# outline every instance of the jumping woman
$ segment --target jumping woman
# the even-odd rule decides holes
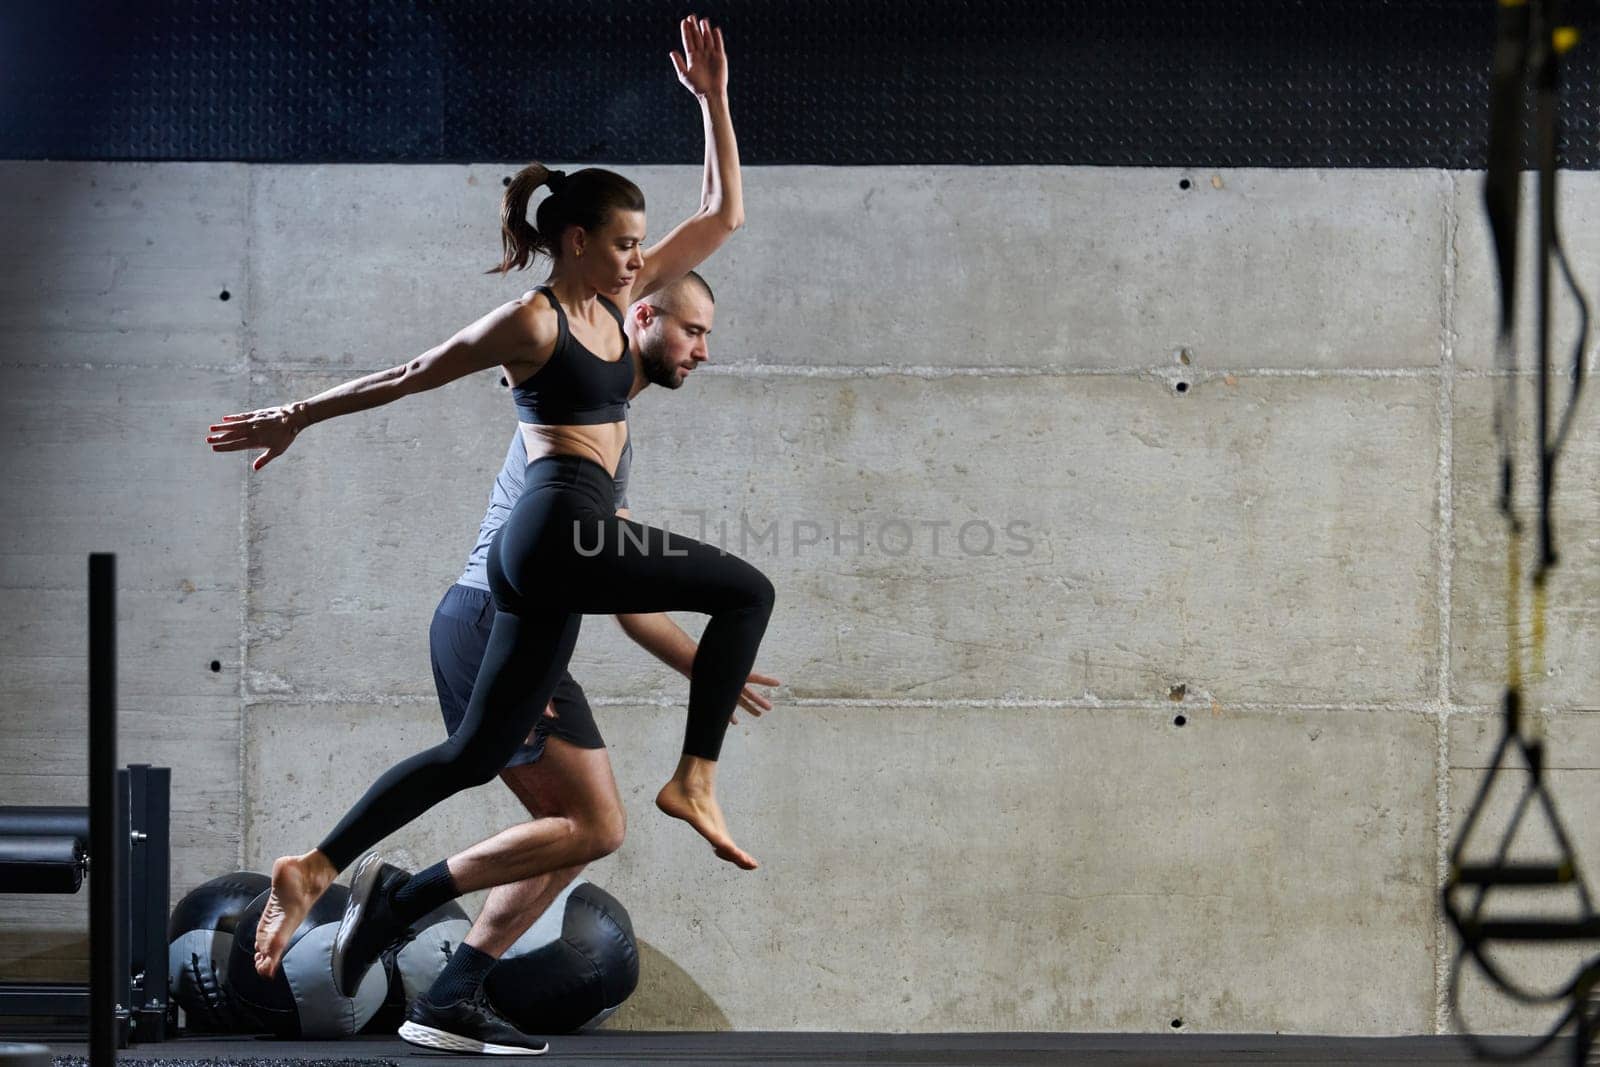
[[[625,406],[640,369],[630,355],[620,310],[678,280],[716,250],[744,222],[739,164],[727,100],[727,64],[720,30],[692,17],[682,23],[683,52],[671,55],[679,79],[701,102],[708,165],[701,209],[646,250],[644,196],[630,180],[594,167],[566,175],[534,163],[516,176],[503,199],[501,272],[524,268],[541,253],[553,261],[546,284],[502,306],[416,358],[293,404],[226,417],[207,437],[214,450],[266,449],[253,465],[259,470],[313,423],[374,407],[498,365],[511,385],[528,458],[523,491],[489,550],[486,571],[496,610],[484,659],[461,724],[447,741],[399,763],[383,774],[314,850],[274,862],[272,894],[257,931],[256,968],[273,975],[295,929],[336,876],[365,851],[451,794],[493,780],[537,723],[565,674],[583,614],[639,614],[682,609],[710,615],[693,662],[685,741],[676,771],[657,796],[657,807],[694,827],[723,859],[747,870],[758,865],[730,836],[715,794],[716,763],[729,718],[739,702],[774,604],[772,584],[754,567],[711,546],[617,516],[613,477],[626,440]],[[543,1051],[496,1016],[483,997],[478,986],[453,1005],[417,1000],[406,1025],[477,1043],[480,1051]],[[459,895],[561,869],[574,861],[547,851],[458,873],[444,863],[418,873],[416,893]],[[371,877],[352,886],[352,908],[370,899],[377,863]],[[345,918],[344,947],[360,941],[360,914]],[[525,215],[531,192],[549,188],[531,225]]]

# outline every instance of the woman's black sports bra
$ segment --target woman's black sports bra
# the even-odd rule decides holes
[[[511,388],[520,421],[538,425],[592,425],[624,421],[634,374],[622,313],[602,295],[598,298],[616,321],[623,338],[623,356],[610,362],[591,352],[572,336],[565,311],[548,286],[538,286],[535,290],[547,298],[558,316],[558,336],[552,355],[537,372]]]

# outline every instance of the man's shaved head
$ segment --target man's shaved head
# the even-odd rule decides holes
[[[701,275],[691,270],[681,278],[651,295],[647,301],[670,313],[682,313],[684,300],[692,294],[704,297],[707,302],[714,305],[715,299],[710,286]]]

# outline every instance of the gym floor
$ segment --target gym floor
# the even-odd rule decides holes
[[[568,1064],[754,1064],[897,1065],[1072,1065],[1076,1067],[1143,1067],[1147,1065],[1213,1065],[1270,1064],[1285,1067],[1327,1067],[1339,1064],[1477,1064],[1468,1047],[1456,1037],[1342,1038],[1307,1036],[1241,1035],[896,1034],[755,1032],[710,1033],[601,1031],[553,1038],[549,1053],[537,1061],[544,1067]],[[357,1037],[334,1042],[305,1042],[262,1038],[197,1036],[131,1047],[118,1054],[122,1061],[235,1064],[292,1061],[308,1064],[401,1062],[447,1058],[461,1063],[508,1062],[508,1057],[445,1056],[416,1048],[390,1036]],[[1572,1056],[1570,1042],[1561,1041],[1529,1064],[1569,1064]],[[86,1043],[45,1039],[58,1057],[86,1057]],[[1495,1048],[1509,1050],[1519,1042],[1497,1042]]]

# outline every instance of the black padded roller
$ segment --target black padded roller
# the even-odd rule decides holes
[[[87,808],[80,806],[0,806],[0,836],[29,836],[76,837],[86,844],[89,836],[89,817]]]
[[[0,891],[12,893],[76,893],[82,885],[84,849],[83,842],[74,837],[0,835]]]

